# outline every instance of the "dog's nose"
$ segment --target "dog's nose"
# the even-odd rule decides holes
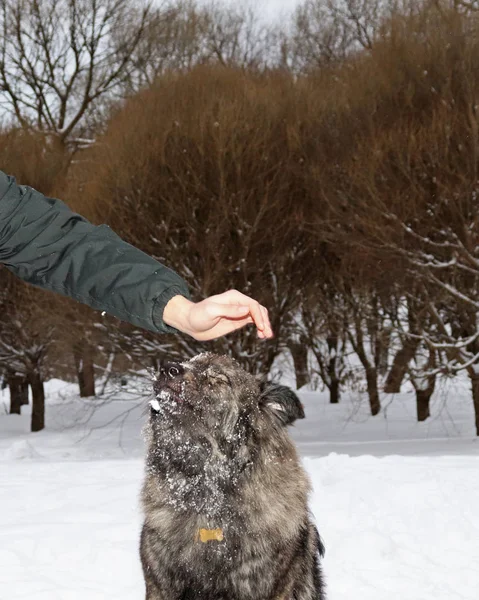
[[[170,362],[165,362],[160,368],[160,375],[168,379],[173,379],[183,374],[185,369],[178,363]]]

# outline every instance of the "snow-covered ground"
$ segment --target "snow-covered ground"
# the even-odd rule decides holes
[[[339,406],[328,406],[326,395],[320,392],[300,392],[308,417],[292,430],[313,483],[311,505],[327,548],[324,564],[329,600],[476,600],[479,596],[479,443],[474,436],[472,406],[466,383],[456,382],[441,386],[434,399],[431,419],[421,425],[415,422],[414,395],[408,392],[383,398],[384,412],[374,419],[368,416],[366,399],[348,394]],[[21,417],[7,415],[8,397],[0,392],[0,600],[133,600],[145,597],[137,549],[141,519],[138,508],[138,494],[143,476],[141,431],[146,400],[122,393],[116,400],[79,400],[74,385],[52,380],[48,385],[47,430],[30,435],[28,406]]]

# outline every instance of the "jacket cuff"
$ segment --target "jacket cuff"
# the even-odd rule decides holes
[[[171,286],[156,298],[153,305],[152,314],[152,320],[154,325],[160,333],[177,333],[180,331],[168,325],[163,320],[163,316],[164,310],[169,301],[174,297],[180,295],[188,299],[190,299],[188,292],[183,287],[175,286]]]

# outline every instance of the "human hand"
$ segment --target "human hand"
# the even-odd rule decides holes
[[[198,303],[194,303],[179,295],[172,298],[167,304],[164,310],[163,319],[165,323],[187,334],[200,341],[212,340],[223,336],[252,323],[256,324],[259,339],[273,338],[273,333],[269,319],[267,309],[251,298],[236,290],[230,290],[221,294],[209,297]]]

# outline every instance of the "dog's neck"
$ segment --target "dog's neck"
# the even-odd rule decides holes
[[[147,464],[147,472],[156,479],[161,491],[161,500],[179,512],[194,512],[205,517],[215,527],[219,524],[216,520],[226,518],[232,510],[233,500],[237,495],[241,484],[242,475],[251,463],[245,446],[236,447],[234,451],[225,441],[203,436],[201,440],[193,440],[188,444],[171,445],[167,447],[150,446]]]

